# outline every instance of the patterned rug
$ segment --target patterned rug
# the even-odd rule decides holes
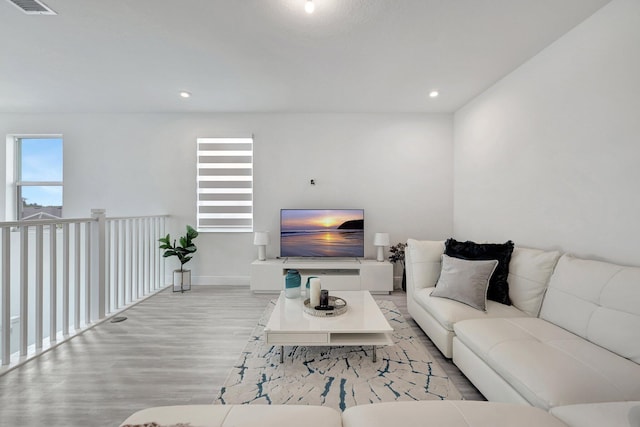
[[[285,362],[280,364],[280,347],[267,347],[263,340],[263,331],[275,304],[274,299],[268,306],[216,399],[215,404],[308,404],[329,406],[342,411],[349,407],[368,403],[396,401],[462,399],[461,395],[415,335],[414,331],[391,301],[376,301],[394,330],[393,339],[396,345],[377,348],[377,362],[372,362],[372,346],[316,347],[311,346],[285,347]]]

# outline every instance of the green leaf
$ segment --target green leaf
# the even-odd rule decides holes
[[[178,238],[180,245],[177,245],[176,240],[173,241],[173,246],[171,243],[171,238],[169,234],[157,240],[162,244],[158,247],[164,250],[163,257],[168,258],[166,257],[176,256],[182,265],[191,260],[192,258],[192,254],[196,252],[197,248],[192,241],[194,239],[198,236],[198,232],[189,225],[186,225],[187,234]]]
[[[187,230],[187,238],[190,240],[195,239],[199,234],[194,228],[189,225],[186,226]]]

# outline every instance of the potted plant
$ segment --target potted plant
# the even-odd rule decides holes
[[[171,244],[171,239],[169,234],[165,237],[159,239],[160,245],[160,249],[164,249],[163,257],[167,258],[175,255],[179,260],[181,265],[179,270],[174,270],[173,275],[173,292],[183,292],[191,289],[191,270],[184,270],[184,265],[191,260],[197,249],[193,241],[198,235],[197,231],[189,225],[185,227],[187,231],[186,235],[179,238],[179,245],[173,239],[173,244]]]
[[[406,292],[406,282],[405,259],[405,249],[407,245],[406,243],[399,243],[390,247],[390,251],[389,260],[392,264],[400,263],[402,267],[402,290]]]

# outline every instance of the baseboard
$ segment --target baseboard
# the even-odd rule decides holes
[[[194,286],[201,285],[210,285],[219,286],[223,285],[236,286],[250,286],[250,276],[192,276],[192,283]]]

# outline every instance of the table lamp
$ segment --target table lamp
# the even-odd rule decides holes
[[[266,245],[269,244],[269,236],[268,232],[264,231],[259,231],[254,233],[254,245],[258,246],[258,260],[263,261],[266,259]]]
[[[390,239],[388,233],[375,233],[374,238],[374,246],[377,246],[377,261],[380,262],[384,261],[384,247],[390,245]]]

